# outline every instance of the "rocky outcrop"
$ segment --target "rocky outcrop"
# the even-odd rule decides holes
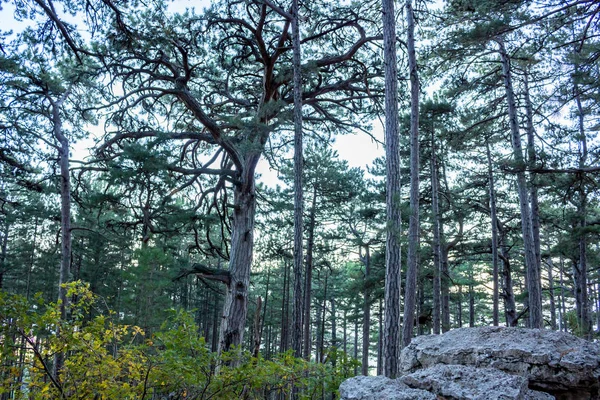
[[[344,382],[340,390],[342,400],[415,399],[428,399],[431,397],[410,397],[408,390],[420,390],[418,396],[432,395],[438,399],[502,399],[547,400],[555,398],[561,400],[597,400],[600,383],[600,346],[565,333],[552,331],[518,328],[487,327],[457,329],[441,335],[420,336],[414,339],[411,344],[402,351],[400,363],[402,376],[395,381],[382,377],[357,377]]]
[[[455,365],[436,365],[399,378],[401,382],[412,388],[421,389],[436,394],[437,398],[475,400],[495,400],[554,399],[554,397],[545,393],[535,392],[529,389],[527,379],[521,376],[509,374],[494,368],[477,368],[469,366]]]
[[[408,386],[398,380],[394,380],[381,376],[372,377],[370,376],[358,376],[344,381],[339,388],[341,399],[346,400],[437,400],[437,398],[433,393],[422,390],[409,388]]]
[[[441,335],[432,335],[416,337],[401,353],[401,368],[403,373],[408,373],[431,366],[441,364],[453,364],[495,368],[511,374],[523,376],[528,379],[530,388],[547,392],[559,397],[588,399],[598,394],[600,374],[600,348],[597,344],[578,338],[566,333],[547,330],[497,327],[484,327],[482,328],[465,328],[453,330]]]

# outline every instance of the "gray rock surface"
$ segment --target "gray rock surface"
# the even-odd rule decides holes
[[[537,391],[535,391],[530,389],[526,392],[524,400],[555,400],[556,398],[552,395],[548,393]]]
[[[339,388],[340,392],[341,400],[437,400],[435,395],[426,391],[417,389],[412,389],[398,380],[394,380],[381,376],[358,376],[345,380]]]
[[[478,368],[470,366],[456,365],[437,365],[432,367],[417,371],[411,374],[401,377],[400,380],[411,388],[423,389],[445,398],[471,400],[524,400],[526,395],[529,391],[527,378],[521,376],[509,374],[494,368]]]
[[[465,328],[453,330],[441,335],[420,336],[414,339],[411,344],[401,352],[401,370],[406,374],[438,364],[455,364],[495,368],[511,374],[523,376],[528,379],[530,388],[553,394],[558,398],[573,399],[584,399],[597,398],[600,376],[600,346],[565,333],[547,330],[497,327],[486,327],[482,328]]]

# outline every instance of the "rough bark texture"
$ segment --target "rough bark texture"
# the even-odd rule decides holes
[[[433,326],[433,334],[440,334],[441,314],[441,246],[440,229],[439,198],[437,162],[434,136],[432,132],[431,178],[432,204],[433,226],[433,301],[432,320]]]
[[[417,288],[419,233],[419,135],[419,82],[416,59],[414,33],[414,12],[412,6],[412,0],[407,0],[405,5],[407,25],[407,49],[410,74],[411,109],[410,122],[410,209],[408,238],[409,240],[407,260],[407,272],[405,285],[403,331],[402,336],[403,346],[407,346],[411,341],[413,333]]]
[[[498,327],[499,323],[499,278],[498,255],[498,225],[496,205],[496,198],[494,180],[489,143],[486,140],[486,149],[488,168],[489,201],[492,237],[491,247],[492,255],[492,267],[493,289],[493,325]]]
[[[292,35],[293,57],[293,80],[294,102],[294,282],[292,320],[292,348],[298,358],[302,353],[302,278],[303,256],[303,187],[302,183],[303,163],[302,107],[301,53],[299,31],[299,11],[298,0],[292,0]]]
[[[516,310],[516,306],[513,288],[511,268],[509,253],[509,250],[505,239],[506,233],[499,229],[500,237],[500,243],[499,243],[501,251],[503,264],[502,273],[502,295],[504,304],[506,325],[509,327],[515,327],[518,323],[518,319]]]
[[[549,284],[548,291],[550,303],[551,327],[551,329],[555,330],[557,329],[555,293],[554,281],[553,272],[554,265],[552,259],[549,257],[547,260],[547,264],[548,280]]]
[[[591,333],[591,319],[589,313],[590,309],[588,295],[587,268],[587,241],[585,231],[587,223],[586,219],[587,205],[587,195],[583,182],[580,182],[578,191],[579,197],[577,207],[579,237],[578,243],[579,249],[578,263],[575,266],[574,277],[575,279],[578,320],[582,333],[588,338]],[[575,98],[578,112],[579,154],[579,167],[584,168],[587,162],[588,153],[584,122],[584,112],[581,100],[581,95],[578,83],[574,83]],[[579,68],[575,67],[575,75],[579,74]]]
[[[306,268],[305,275],[303,319],[303,356],[306,360],[310,360],[311,352],[311,313],[312,291],[313,256],[314,242],[314,234],[316,219],[316,208],[317,194],[316,185],[313,187],[312,202],[309,219],[308,232],[308,238],[306,254]]]
[[[384,335],[384,376],[392,378],[396,376],[398,369],[399,348],[400,342],[399,322],[400,310],[400,232],[401,228],[400,207],[400,173],[399,150],[398,121],[397,68],[395,16],[393,0],[382,0],[383,12],[384,52],[385,76],[385,139],[386,161],[386,200],[387,222],[386,255],[385,304]]]
[[[60,100],[55,101],[48,97],[51,107],[53,130],[54,137],[59,144],[57,148],[59,154],[60,176],[61,216],[61,261],[59,274],[58,291],[58,299],[60,303],[60,311],[61,319],[66,319],[67,315],[66,311],[68,302],[67,293],[67,289],[62,286],[70,280],[71,258],[71,216],[70,212],[71,208],[70,179],[69,152],[69,139],[64,135],[62,120],[60,113],[60,109],[68,95],[68,91]],[[57,353],[54,358],[54,375],[55,379],[59,380],[59,375],[64,363],[64,353]],[[57,326],[57,335],[60,333]]]
[[[256,205],[255,192],[254,170],[260,155],[248,155],[246,167],[243,176],[242,183],[234,187],[234,204],[232,216],[231,250],[229,264],[230,282],[227,288],[224,304],[219,340],[219,352],[227,351],[234,347],[242,344],[247,312],[250,272],[253,253],[255,209]]]
[[[368,375],[369,367],[369,358],[370,336],[370,321],[371,317],[370,312],[370,292],[369,288],[370,266],[370,249],[368,245],[365,248],[365,254],[363,258],[364,268],[365,266],[364,282],[363,305],[363,321],[362,364],[362,375]]]
[[[528,307],[529,305],[529,325],[533,328],[543,328],[541,287],[540,275],[535,255],[535,245],[533,239],[533,233],[531,223],[531,213],[528,200],[528,195],[525,174],[522,169],[525,165],[522,149],[515,98],[512,81],[512,77],[510,63],[510,57],[507,53],[502,39],[498,37],[497,41],[502,65],[508,109],[509,123],[510,127],[514,161],[520,170],[517,174],[517,184],[521,215],[522,235],[524,244],[525,258],[525,262],[527,273]]]
[[[539,206],[538,193],[535,172],[530,172],[529,180],[530,188],[531,222],[532,235],[537,272],[541,276],[541,254],[540,231],[540,225]],[[535,133],[533,117],[533,108],[530,97],[529,88],[528,73],[524,73],[524,93],[526,113],[527,129],[527,143],[528,165],[530,170],[533,171],[537,166],[537,157],[535,147]]]

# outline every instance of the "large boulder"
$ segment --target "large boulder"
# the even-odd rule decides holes
[[[470,366],[456,365],[446,365],[442,364],[414,372],[399,379],[411,388],[421,389],[436,394],[439,398],[473,400],[516,400],[553,399],[554,397],[546,394],[532,391],[528,388],[528,382],[525,377],[509,374],[494,368],[478,368]]]
[[[381,376],[356,376],[343,382],[339,388],[341,400],[436,400],[437,398],[434,394],[423,390],[409,388],[408,386],[398,380],[394,380]]]
[[[530,388],[549,393],[560,399],[594,399],[598,397],[598,389],[600,385],[600,345],[564,333],[548,330],[496,327],[485,327],[481,328],[465,328],[453,330],[441,335],[418,336],[401,353],[401,372],[407,374],[440,364],[463,365],[485,368],[493,368],[527,378]]]

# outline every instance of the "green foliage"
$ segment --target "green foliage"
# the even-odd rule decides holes
[[[274,393],[288,394],[294,386],[300,390],[300,399],[309,399],[335,391],[343,379],[349,376],[357,363],[334,347],[329,350],[326,363],[315,364],[292,356],[291,352],[283,353],[270,360],[237,350],[221,355],[210,352],[191,314],[174,310],[159,331],[146,339],[144,330],[136,326],[120,324],[115,314],[109,311],[90,319],[90,310],[101,308],[101,299],[94,295],[86,284],[75,282],[67,285],[70,302],[68,320],[60,320],[59,304],[54,303],[44,307],[40,296],[32,304],[19,296],[0,291],[0,353],[3,361],[0,367],[0,394],[10,394],[16,399],[141,399],[167,395],[171,398],[186,399],[230,399],[234,398],[259,399]],[[58,353],[65,353],[65,364],[57,379],[53,378],[52,359]]]

